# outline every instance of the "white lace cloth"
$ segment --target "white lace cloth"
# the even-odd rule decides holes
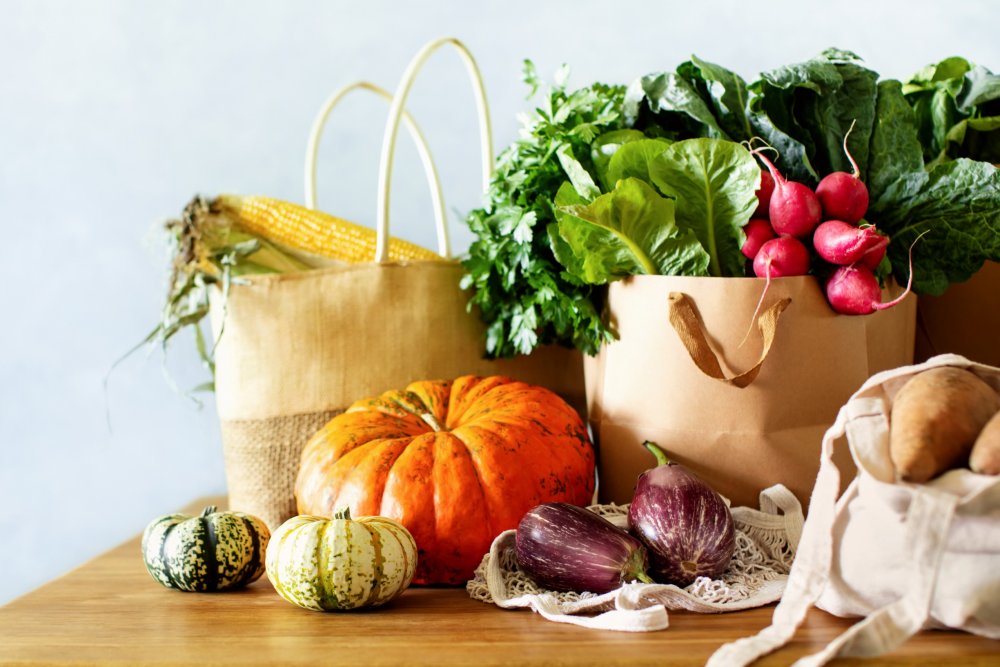
[[[761,492],[761,511],[739,506],[732,509],[736,530],[736,548],[730,566],[720,579],[699,578],[685,588],[666,584],[631,583],[606,594],[548,591],[539,587],[517,567],[515,555],[515,530],[509,530],[499,535],[466,587],[472,598],[508,609],[529,608],[550,620],[599,629],[639,632],[665,629],[669,624],[667,609],[682,609],[704,613],[732,611],[762,606],[778,600],[783,593],[802,528],[803,515],[800,503],[786,487],[778,485]],[[621,527],[627,524],[628,505],[597,505],[587,508]]]

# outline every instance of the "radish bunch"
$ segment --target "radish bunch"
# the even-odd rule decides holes
[[[881,290],[874,272],[884,257],[889,239],[863,220],[868,204],[868,191],[860,176],[860,170],[847,148],[847,136],[844,137],[844,149],[854,172],[833,172],[821,180],[815,191],[803,184],[785,179],[770,160],[759,149],[752,151],[765,165],[757,195],[759,203],[753,217],[744,228],[746,239],[741,251],[752,263],[755,275],[766,279],[765,294],[773,277],[806,275],[812,266],[809,244],[818,257],[836,267],[826,282],[825,291],[828,302],[836,313],[856,315],[868,314],[894,306],[908,294],[910,285],[902,296],[887,303],[881,303]]]

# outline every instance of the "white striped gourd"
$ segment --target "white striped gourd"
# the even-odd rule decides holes
[[[417,550],[413,537],[401,524],[385,517],[373,516],[352,520],[346,507],[331,518],[308,515],[295,516],[284,523],[276,530],[266,554],[266,569],[269,580],[282,598],[303,608],[320,611],[332,611],[381,606],[401,594],[411,583],[416,568]]]
[[[216,512],[215,506],[208,506],[197,518],[184,514],[167,515],[154,520],[146,528],[141,541],[143,557],[147,570],[153,578],[164,586],[185,591],[217,591],[242,587],[258,579],[264,571],[264,554],[270,538],[269,529],[261,519],[241,512]]]

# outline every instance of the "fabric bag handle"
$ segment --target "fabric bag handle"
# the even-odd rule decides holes
[[[710,658],[705,667],[742,667],[788,643],[822,593],[831,573],[833,550],[833,529],[840,475],[832,456],[835,442],[854,428],[888,432],[888,423],[878,401],[858,401],[842,407],[834,424],[824,435],[820,468],[810,502],[810,508],[785,592],[772,617],[772,624],[756,635],[723,645]],[[907,550],[915,559],[913,585],[902,598],[874,612],[848,629],[819,652],[799,659],[792,667],[818,667],[839,656],[871,656],[891,650],[921,629],[928,616],[947,534],[959,500],[956,496],[924,487],[915,490],[907,512],[905,542]]]
[[[820,467],[809,505],[809,516],[805,523],[784,593],[772,616],[772,624],[755,635],[723,645],[708,660],[705,667],[742,667],[786,644],[794,634],[821,593],[827,582],[831,566],[832,550],[832,532],[836,500],[840,485],[840,472],[832,458],[834,442],[845,435],[848,418],[847,405],[839,411],[836,421],[824,435],[822,446]]]
[[[396,140],[400,123],[408,97],[416,78],[427,59],[437,50],[446,45],[451,45],[457,50],[465,65],[476,97],[480,134],[483,191],[487,190],[492,174],[494,161],[491,123],[484,85],[478,66],[469,50],[457,38],[445,37],[433,41],[424,46],[410,62],[395,92],[385,127],[380,164],[376,225],[377,238],[375,262],[384,262],[388,260],[389,215],[391,182]],[[439,246],[444,248],[443,256],[450,257],[450,243],[446,224],[438,227]]]
[[[304,174],[305,192],[305,204],[307,208],[315,210],[317,206],[317,191],[316,180],[318,151],[321,137],[327,121],[334,108],[349,94],[357,90],[367,90],[391,103],[393,98],[391,93],[373,83],[366,81],[356,81],[337,90],[325,101],[313,124],[307,146]],[[430,189],[438,240],[438,253],[447,258],[450,254],[448,239],[446,211],[439,176],[425,137],[410,114],[405,109],[402,113],[402,119],[416,146]]]
[[[777,301],[759,315],[757,319],[757,326],[762,336],[763,346],[759,360],[750,369],[732,377],[727,377],[721,366],[718,357],[709,344],[704,323],[696,309],[690,296],[681,292],[671,292],[668,298],[668,314],[670,322],[695,364],[705,375],[738,388],[744,388],[752,383],[758,375],[770,351],[776,332],[780,315],[792,301],[787,297]]]
[[[873,612],[833,640],[823,650],[794,662],[793,667],[820,667],[838,656],[864,657],[875,656],[893,650],[921,629],[929,616],[949,529],[959,501],[957,496],[925,487],[917,490],[911,500],[906,516],[905,550],[913,559],[914,565],[907,592],[903,597]]]

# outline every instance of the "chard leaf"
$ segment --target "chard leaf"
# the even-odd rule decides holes
[[[554,257],[565,268],[566,272],[578,280],[587,272],[583,264],[582,257],[578,257],[574,250],[560,234],[559,229],[559,223],[553,222],[547,226],[547,232]],[[554,199],[557,220],[560,215],[560,209],[575,206],[586,206],[588,201],[580,196],[570,182],[566,181],[559,188]]]
[[[820,55],[830,61],[837,62],[863,62],[860,56],[852,51],[831,47],[823,51]]]
[[[649,108],[654,114],[673,113],[684,115],[697,126],[704,126],[707,136],[722,137],[728,136],[719,125],[712,111],[691,84],[675,72],[666,72],[644,76],[640,80],[640,86]],[[689,127],[692,123],[685,123],[684,127]]]
[[[608,179],[608,166],[613,156],[624,144],[646,138],[641,131],[633,129],[620,129],[605,133],[597,137],[591,146],[591,158],[599,181],[605,192],[613,189],[615,182]]]
[[[744,276],[745,258],[740,250],[746,238],[742,228],[749,220],[757,205],[756,191],[760,184],[760,169],[749,151],[741,145],[728,141],[702,138],[681,141],[668,146],[652,164],[652,180],[664,194],[676,198],[676,219],[678,227],[695,235],[709,258],[708,268],[711,276]]]
[[[859,64],[856,55],[831,48],[822,55],[800,64],[787,66],[762,75],[762,80],[751,87],[758,95],[751,103],[752,121],[762,136],[774,146],[785,159],[780,167],[786,177],[812,185],[821,177],[834,171],[851,171],[850,163],[843,150],[844,138],[853,122],[855,126],[848,139],[848,146],[859,166],[863,180],[867,179],[868,146],[875,115],[877,74]],[[792,141],[783,138],[781,134],[787,135]]]
[[[732,140],[749,140],[755,135],[747,114],[750,93],[746,82],[738,75],[723,67],[700,59],[692,54],[691,62],[698,70],[699,74],[708,84],[710,94],[709,103],[720,126]]]
[[[960,112],[969,114],[976,107],[995,100],[1000,99],[1000,76],[994,74],[982,66],[976,66],[966,74],[963,88],[956,101]]]
[[[852,167],[843,147],[845,137],[850,129],[850,134],[847,138],[848,148],[859,166],[862,180],[867,180],[869,142],[874,122],[877,93],[877,74],[867,68],[851,63],[843,63],[836,66],[841,75],[843,83],[834,93],[820,97],[807,95],[799,123],[808,123],[817,148],[811,159],[814,168],[822,175],[838,171],[852,172]]]
[[[894,197],[896,201],[885,201],[877,218],[871,219],[892,238],[888,252],[898,282],[906,283],[908,249],[921,234],[926,233],[913,248],[914,292],[940,295],[952,283],[967,280],[988,260],[1000,262],[1000,170],[987,163],[960,158],[937,166],[929,172],[916,172],[905,176],[886,195]]]
[[[947,134],[952,127],[968,116],[969,112],[960,110],[957,99],[966,84],[966,74],[973,68],[964,58],[954,57],[926,67],[914,74],[903,86],[903,92],[913,109],[917,120],[918,134],[924,149],[925,162],[933,161],[944,150]]]
[[[624,144],[612,157],[608,165],[607,174],[608,181],[612,186],[619,180],[623,178],[632,177],[651,183],[650,170],[650,163],[661,154],[673,142],[662,138],[644,139]]]
[[[951,81],[962,78],[973,67],[966,59],[959,57],[949,57],[936,64],[928,65],[918,71],[904,84],[903,93],[907,95],[922,91],[933,91],[938,83]]]
[[[830,93],[838,89],[843,83],[841,76],[835,64],[825,58],[820,57],[801,63],[784,66],[762,74],[762,79],[767,85],[783,90],[793,90],[797,88],[805,88],[821,95]]]
[[[708,257],[694,235],[678,228],[674,219],[674,202],[659,195],[651,186],[636,178],[626,178],[618,182],[612,192],[599,197],[587,205],[573,205],[557,208],[558,232],[575,257],[566,267],[586,283],[601,284],[634,274],[705,275]]]
[[[942,152],[930,166],[932,167],[945,161],[959,157],[963,157],[995,164],[1000,163],[1000,116],[982,118],[974,118],[963,120],[951,128],[945,138],[945,142]]]
[[[785,178],[803,183],[816,182],[820,179],[809,161],[807,146],[801,141],[794,138],[778,127],[767,111],[762,108],[763,98],[759,97],[752,101],[750,118],[755,134],[777,151],[777,155],[771,158]],[[787,112],[787,107],[779,101],[772,113],[782,118],[781,127],[798,126]],[[799,130],[797,135],[807,138],[806,132]],[[773,94],[770,99],[775,99]]]
[[[578,193],[583,197],[589,200],[598,196],[600,191],[591,175],[573,155],[572,148],[564,143],[557,151],[558,160],[564,171]]]
[[[581,196],[571,182],[565,181],[559,187],[553,200],[556,209],[569,206],[584,205],[589,204],[589,200]]]
[[[626,126],[631,127],[635,126],[639,116],[642,107],[645,103],[646,99],[646,94],[643,83],[643,78],[633,80],[626,89],[622,107],[622,113]]]
[[[918,138],[916,125],[911,108],[903,96],[900,82],[892,80],[879,82],[876,107],[876,121],[869,148],[869,165],[867,185],[870,198],[870,210],[877,212],[883,209],[881,200],[886,191],[905,175],[923,171],[922,149]]]

